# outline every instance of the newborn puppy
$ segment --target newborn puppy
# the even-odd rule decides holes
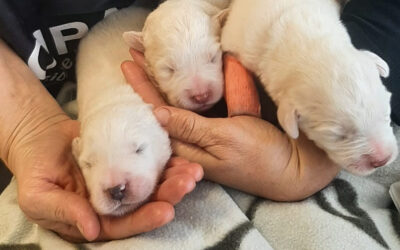
[[[222,18],[219,14],[222,7],[227,7],[230,1],[224,0],[214,1],[193,0],[170,0],[163,3],[147,17],[144,27],[143,32],[124,32],[124,40],[134,49],[144,52],[147,66],[147,72],[155,81],[160,89],[165,95],[169,103],[175,106],[195,111],[203,111],[213,106],[222,97],[223,89],[222,56],[219,39]]]
[[[170,144],[167,133],[162,129],[153,115],[151,106],[144,103],[126,82],[120,68],[122,61],[131,59],[128,47],[122,39],[123,32],[129,30],[140,30],[148,13],[145,9],[127,8],[110,15],[94,27],[80,43],[77,61],[77,80],[78,86],[77,97],[79,112],[78,118],[81,123],[80,137],[74,139],[72,146],[73,153],[82,171],[93,207],[99,214],[119,216],[133,210],[147,200],[152,193],[158,181],[160,175],[171,153]]]
[[[221,98],[223,84],[221,54],[219,39],[220,26],[218,13],[220,9],[209,3],[198,0],[186,1],[170,0],[163,4],[150,15],[142,41],[140,31],[148,12],[144,10],[131,7],[112,14],[95,26],[81,42],[77,62],[79,120],[81,124],[80,138],[76,138],[73,143],[73,152],[82,170],[90,196],[91,203],[99,214],[122,215],[133,210],[146,201],[155,188],[159,176],[171,153],[168,136],[161,128],[153,115],[151,110],[125,81],[120,69],[121,62],[130,59],[128,46],[123,42],[122,35],[125,31],[134,31],[124,35],[130,45],[139,45],[147,48],[145,54],[151,67],[149,71],[153,73],[166,97],[173,105],[194,110],[203,110],[210,107]],[[218,6],[222,6],[225,0],[218,0]],[[174,73],[167,67],[174,67]]]
[[[397,155],[398,150],[390,123],[390,94],[381,82],[380,76],[385,77],[389,75],[388,65],[377,55],[368,51],[357,50],[352,44],[349,36],[339,17],[340,6],[337,0],[309,0],[305,1],[291,0],[255,0],[251,1],[235,0],[232,5],[221,36],[222,49],[236,56],[244,66],[255,73],[261,80],[266,90],[278,106],[278,121],[290,137],[297,138],[300,129],[321,148],[325,150],[332,160],[350,172],[363,175],[373,172],[375,168],[383,166],[393,161]]]

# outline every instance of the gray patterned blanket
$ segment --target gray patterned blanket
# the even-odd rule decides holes
[[[219,249],[308,249],[400,249],[400,217],[388,193],[389,185],[400,180],[400,161],[399,159],[390,166],[381,169],[370,177],[359,177],[343,172],[325,189],[304,201],[291,203],[275,202],[259,198],[206,181],[199,184],[195,191],[186,197],[176,208],[176,217],[173,222],[164,227],[151,232],[132,237],[128,239],[103,243],[94,243],[74,245],[61,239],[55,234],[27,221],[17,204],[15,179],[0,196],[0,249],[145,249]],[[396,128],[397,137],[400,138],[400,129]]]

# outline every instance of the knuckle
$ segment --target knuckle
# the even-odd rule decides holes
[[[196,119],[192,116],[187,116],[182,118],[182,124],[183,124],[181,132],[183,134],[181,134],[184,139],[188,139],[193,137],[194,131],[195,133]],[[177,129],[179,129],[178,127]]]
[[[171,204],[163,203],[165,204],[160,204],[160,207],[151,211],[152,217],[151,221],[145,226],[142,229],[143,232],[151,231],[164,225],[174,218],[175,213],[173,208]]]
[[[65,213],[64,209],[63,209],[59,206],[57,206],[54,210],[54,216],[62,221],[64,221],[65,217]]]

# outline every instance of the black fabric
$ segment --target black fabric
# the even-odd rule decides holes
[[[10,0],[0,0],[0,37],[7,42],[12,49],[26,62],[52,94],[56,95],[64,82],[69,81],[75,81],[75,57],[79,40],[94,24],[103,19],[108,10],[115,8],[119,9],[130,5],[133,3],[154,7],[158,1],[112,0],[26,0],[22,1]]]
[[[3,162],[0,159],[0,195],[3,192],[6,187],[10,182],[12,175]]]
[[[383,80],[389,91],[392,92],[392,117],[393,121],[400,125],[400,0],[350,0],[343,10],[342,19],[347,28],[353,43],[357,48],[369,50],[377,54],[385,60],[390,65],[390,77]]]
[[[205,250],[231,250],[240,249],[240,246],[243,241],[244,237],[254,228],[251,222],[247,221],[243,223],[238,225],[237,227],[233,229],[228,233],[226,235],[223,239],[220,240],[213,246],[205,248]]]

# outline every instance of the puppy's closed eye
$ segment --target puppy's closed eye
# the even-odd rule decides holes
[[[338,143],[339,142],[345,142],[349,140],[355,136],[357,132],[357,130],[352,126],[345,126],[341,124],[339,124],[335,122],[327,122],[323,124],[322,124],[317,127],[314,127],[315,130],[320,132],[326,139],[332,142]]]
[[[135,153],[138,154],[142,154],[146,148],[148,146],[146,144],[142,144],[136,148]]]
[[[340,127],[336,129],[335,140],[337,142],[343,142],[351,140],[356,135],[357,131],[356,129],[350,126],[348,127]]]
[[[212,54],[210,54],[209,59],[209,63],[215,64],[216,63],[220,60],[218,59],[221,58],[221,53],[218,49],[218,51]]]
[[[90,162],[86,161],[82,161],[81,165],[80,163],[81,168],[85,169],[89,169],[93,166],[92,165]]]
[[[345,133],[341,133],[341,134],[336,135],[336,141],[345,141],[349,139],[350,137],[349,135]]]
[[[163,70],[166,75],[171,76],[175,73],[175,69],[173,67],[169,66],[165,66],[164,68],[163,66]]]
[[[155,76],[164,80],[167,80],[174,76],[177,70],[177,66],[170,60],[166,58],[161,60],[155,65],[154,66],[153,70],[152,70]]]

